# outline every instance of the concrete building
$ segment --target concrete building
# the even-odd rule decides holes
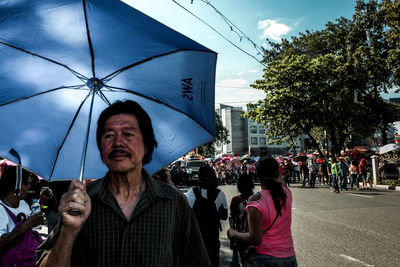
[[[222,122],[223,126],[227,128],[229,132],[229,135],[228,139],[230,143],[216,148],[216,154],[225,153],[237,153],[242,154],[247,154],[248,140],[247,132],[243,130],[248,128],[247,123],[247,119],[240,116],[244,113],[242,107],[234,107],[226,105],[220,104],[216,111],[221,117]]]
[[[240,155],[249,154],[253,156],[266,155],[264,154],[279,155],[285,155],[289,153],[288,147],[286,143],[274,145],[272,144],[268,144],[268,136],[265,135],[265,129],[263,126],[241,116],[243,114],[248,110],[241,107],[236,107],[220,104],[216,110],[221,117],[223,126],[227,128],[229,132],[229,136],[228,139],[230,143],[216,148],[216,154],[220,154],[239,153]],[[298,141],[300,149],[304,147],[304,140],[300,138]]]

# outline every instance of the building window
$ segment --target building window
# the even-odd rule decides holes
[[[265,128],[261,126],[259,128],[259,134],[265,134]]]
[[[261,137],[259,138],[260,144],[261,145],[266,145],[266,137]]]
[[[254,145],[258,145],[258,138],[256,137],[251,137],[251,144]]]
[[[257,133],[257,126],[253,125],[251,126],[250,127],[250,132],[253,133]]]

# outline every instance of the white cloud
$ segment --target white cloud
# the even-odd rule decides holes
[[[269,38],[275,41],[280,41],[283,35],[286,35],[291,29],[292,28],[282,23],[280,23],[276,20],[266,19],[267,20],[259,21],[258,24],[258,29],[263,31],[262,34],[261,38]]]
[[[251,73],[258,73],[258,70],[254,69],[248,71]]]
[[[240,78],[236,79],[227,79],[219,81],[216,85],[216,98],[215,103],[221,103],[233,106],[244,106],[248,103],[257,101],[261,99],[265,98],[265,94],[263,91],[251,89],[247,80]]]
[[[244,74],[244,72],[238,72],[236,75],[240,76]]]
[[[216,87],[220,86],[223,87],[243,87],[248,85],[248,84],[247,80],[240,78],[236,79],[227,79],[220,81],[217,84],[216,82]]]

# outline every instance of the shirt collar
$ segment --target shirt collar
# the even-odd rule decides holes
[[[145,193],[151,198],[149,199],[163,198],[172,199],[172,196],[169,195],[166,190],[164,190],[160,183],[151,178],[146,171],[147,170],[142,169],[142,176],[146,185]],[[106,196],[109,191],[108,186],[109,181],[111,178],[110,172],[107,172],[104,178],[99,179],[88,184],[87,192],[90,197],[97,195],[102,199]]]

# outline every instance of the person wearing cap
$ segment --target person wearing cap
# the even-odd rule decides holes
[[[227,220],[228,214],[228,206],[225,194],[222,190],[217,189],[218,185],[218,181],[215,172],[213,168],[209,166],[204,166],[199,168],[198,176],[199,174],[198,187],[192,188],[188,190],[185,194],[187,198],[189,204],[192,209],[196,200],[195,190],[198,190],[203,198],[210,199],[215,199],[215,204],[218,214],[220,220]],[[219,266],[219,257],[220,243],[218,239],[215,243],[213,237],[205,236],[210,233],[205,232],[203,235],[211,262],[211,266]],[[219,224],[214,227],[221,229],[221,225]],[[216,238],[219,239],[218,235]],[[202,231],[204,232],[204,228]]]
[[[103,161],[109,170],[103,179],[98,179],[86,185],[76,180],[72,181],[68,191],[61,198],[58,210],[61,216],[60,222],[39,249],[39,266],[94,266],[98,267],[119,266],[209,266],[209,259],[195,216],[184,195],[168,184],[150,177],[142,166],[151,162],[153,150],[157,145],[150,117],[138,103],[130,100],[114,102],[101,113],[97,123],[96,141]],[[81,211],[80,215],[70,213],[74,210]]]
[[[16,189],[17,185],[17,166],[6,166],[1,174],[0,183],[0,251],[12,244],[24,236],[27,231],[43,223],[44,221],[44,216],[42,212],[40,212],[34,215],[30,216],[30,208],[26,201],[27,193],[30,189],[32,180],[31,173],[24,169],[22,169],[22,184],[20,189]],[[18,218],[25,222],[15,230],[15,223],[8,213],[6,208],[14,214]],[[15,193],[19,190],[19,194]]]

